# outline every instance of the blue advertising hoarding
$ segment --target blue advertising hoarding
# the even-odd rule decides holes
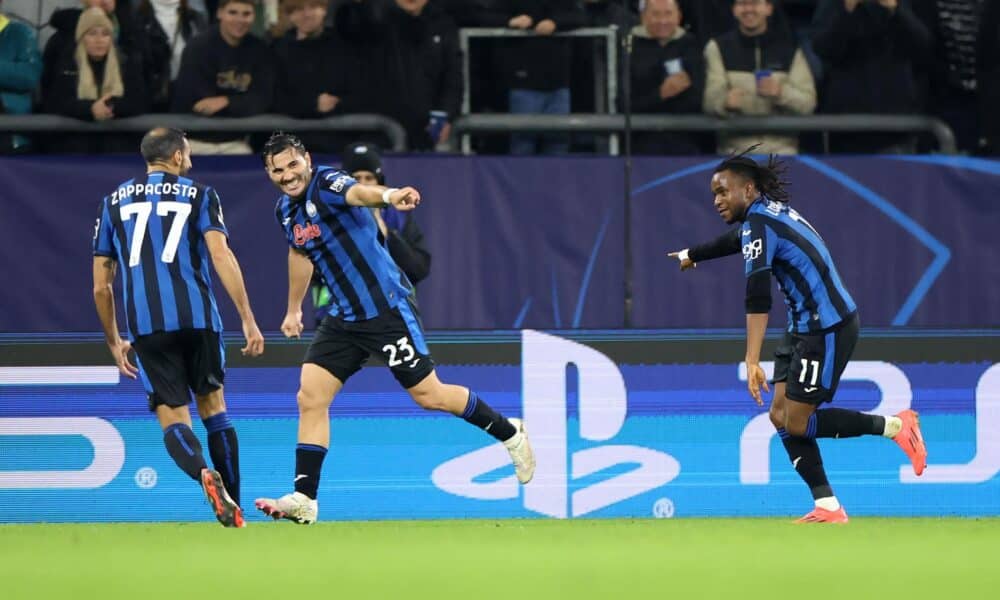
[[[443,380],[468,385],[504,414],[524,417],[537,454],[536,478],[524,488],[517,485],[505,449],[458,418],[419,410],[384,368],[365,368],[351,379],[332,407],[332,440],[320,488],[321,519],[373,519],[777,516],[803,513],[812,501],[790,464],[765,413],[747,395],[741,369],[738,334],[677,336],[662,353],[662,333],[606,332],[596,337],[526,330],[477,336],[454,347],[466,360],[443,360],[438,372]],[[76,364],[61,364],[58,341],[0,347],[0,522],[75,521],[183,521],[212,519],[196,485],[175,467],[163,449],[159,427],[146,410],[141,384],[120,379],[114,367],[104,366],[99,343]],[[835,405],[889,414],[911,406],[919,412],[929,448],[929,467],[922,478],[914,477],[904,454],[888,439],[820,440],[832,485],[851,515],[1000,515],[1000,377],[995,331],[943,340],[894,338],[863,343],[846,372]],[[244,506],[255,497],[290,492],[293,472],[298,371],[294,359],[284,364],[239,362],[228,370],[226,400],[240,437]],[[451,354],[432,337],[432,351],[446,357]],[[715,358],[702,360],[702,346]]]

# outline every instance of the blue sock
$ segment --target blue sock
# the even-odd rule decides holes
[[[327,453],[327,448],[318,445],[298,443],[296,449],[296,472],[294,483],[295,491],[302,493],[312,499],[317,497],[318,488],[323,461]]]
[[[164,442],[170,456],[178,466],[194,480],[199,481],[201,470],[207,467],[202,454],[202,448],[200,443],[189,426],[183,423],[175,423],[164,430]]]
[[[502,415],[498,413],[492,408],[474,392],[470,391],[466,408],[461,417],[468,422],[485,431],[499,441],[506,441],[515,435],[516,431],[512,424]]]
[[[209,452],[215,469],[220,473],[227,491],[236,504],[240,505],[240,482],[239,447],[236,432],[226,412],[222,412],[202,420],[208,434]]]

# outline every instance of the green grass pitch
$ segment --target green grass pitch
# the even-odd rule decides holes
[[[856,600],[866,598],[940,599],[955,600],[1000,598],[1000,519],[855,519],[848,525],[794,525],[783,519],[576,520],[328,522],[306,527],[284,522],[252,522],[244,530],[229,530],[208,523],[0,525],[0,599],[188,600],[197,598],[311,600],[369,598],[404,599],[588,599],[787,598]]]

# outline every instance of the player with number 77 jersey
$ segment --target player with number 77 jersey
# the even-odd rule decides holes
[[[215,191],[184,176],[191,169],[190,146],[183,131],[158,127],[144,135],[140,150],[147,164],[146,174],[124,182],[101,201],[93,241],[94,298],[106,342],[122,375],[141,379],[148,397],[149,409],[158,416],[168,453],[182,470],[201,484],[218,520],[225,526],[241,527],[239,460],[236,432],[228,418],[223,393],[225,366],[221,319],[211,285],[209,266],[210,260],[239,313],[247,343],[242,352],[252,357],[262,353],[264,341],[254,319],[239,265],[229,246],[219,198]],[[198,439],[191,430],[188,406],[193,392],[208,435],[208,445],[215,470],[207,468]],[[112,284],[121,264],[129,341],[120,338],[116,317]],[[130,360],[129,351],[135,348],[135,366]]]
[[[522,422],[504,417],[468,388],[442,383],[436,374],[407,278],[391,257],[370,209],[391,205],[402,212],[414,209],[421,201],[419,192],[410,187],[399,189],[357,183],[347,172],[324,166],[313,167],[310,156],[297,136],[277,132],[266,142],[262,155],[266,173],[281,193],[274,212],[288,244],[288,306],[281,330],[288,337],[299,337],[303,330],[302,303],[315,268],[333,296],[328,315],[322,321],[303,361],[298,394],[299,422],[294,491],[279,498],[259,498],[256,507],[276,519],[284,518],[303,525],[315,522],[318,516],[317,496],[322,465],[330,444],[329,406],[348,378],[358,371],[371,354],[385,362],[398,382],[421,408],[452,413],[486,432],[508,449],[517,479],[524,484],[532,478],[536,462]]]

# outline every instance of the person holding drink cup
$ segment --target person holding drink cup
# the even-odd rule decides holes
[[[768,27],[774,8],[771,0],[734,0],[733,12],[738,24],[737,29],[712,39],[704,49],[707,72],[703,108],[706,113],[719,116],[750,115],[757,116],[791,114],[811,114],[816,108],[816,91],[814,79],[804,54],[791,34],[782,29]],[[756,143],[761,143],[759,151],[763,153],[794,154],[799,150],[796,136],[752,135],[718,136],[718,153],[728,154]]]

